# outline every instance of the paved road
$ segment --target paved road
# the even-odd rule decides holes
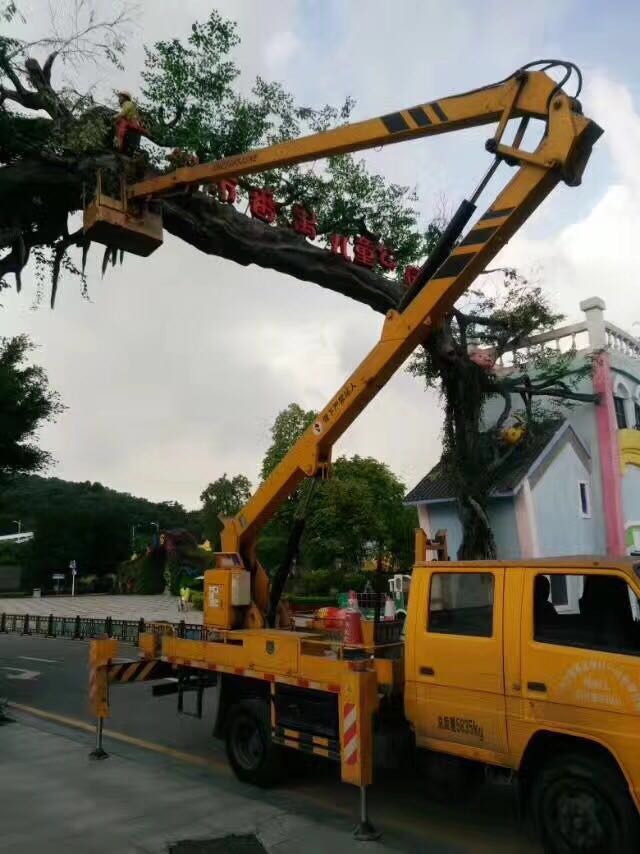
[[[423,797],[418,780],[404,772],[401,776],[388,774],[372,788],[370,802],[372,817],[384,832],[386,843],[394,841],[405,851],[432,851],[441,854],[510,854],[516,850],[522,854],[533,854],[540,850],[517,824],[513,793],[509,788],[485,786],[479,797],[470,802],[456,802],[442,806],[431,803]],[[0,635],[0,698],[90,723],[91,719],[86,703],[87,643],[79,641]],[[151,698],[149,685],[117,687],[111,692],[113,715],[107,722],[109,730],[209,760],[214,775],[228,775],[223,747],[210,736],[216,691],[207,692],[203,720],[176,715],[176,696]],[[357,790],[337,782],[334,765],[288,782],[283,792],[303,809],[312,806],[318,819],[324,812],[357,815]],[[123,646],[121,655],[132,656],[136,648]]]

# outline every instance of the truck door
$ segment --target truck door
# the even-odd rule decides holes
[[[426,599],[416,611],[417,624],[413,632],[415,647],[410,657],[412,674],[412,695],[415,699],[413,721],[418,745],[446,750],[444,742],[502,754],[507,752],[503,659],[503,619],[504,568],[486,568],[456,567],[451,570],[432,569],[423,590]],[[469,751],[458,749],[452,752],[470,755]]]
[[[625,763],[625,767],[640,792],[640,622],[636,618],[639,594],[631,587],[629,578],[613,570],[550,568],[528,570],[525,579],[523,618],[521,623],[522,641],[522,686],[525,727],[530,733],[541,727],[573,731],[606,742]]]

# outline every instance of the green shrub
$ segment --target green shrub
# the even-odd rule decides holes
[[[190,601],[194,609],[202,611],[203,610],[204,596],[204,592],[194,591],[190,591]]]
[[[163,575],[164,563],[164,554],[161,550],[156,549],[133,560],[121,564],[118,575],[119,584],[121,591],[149,595],[158,594],[164,591],[165,584]],[[133,588],[129,590],[130,580]]]

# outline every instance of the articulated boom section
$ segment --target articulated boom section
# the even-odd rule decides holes
[[[500,118],[498,133],[487,147],[499,158],[470,201],[461,205],[461,223],[450,241],[453,251],[445,253],[440,264],[419,279],[403,311],[388,311],[379,341],[320,413],[318,417],[236,517],[225,520],[222,536],[222,550],[240,555],[254,576],[254,601],[259,612],[266,613],[269,586],[263,569],[255,562],[255,543],[260,530],[305,477],[319,477],[328,469],[333,444],[443,317],[539,204],[561,180],[572,185],[578,184],[592,147],[602,131],[596,124],[581,115],[577,101],[555,88],[554,82],[542,72],[520,73],[501,85],[385,117],[384,122],[405,138],[411,137],[410,119],[423,134],[447,131]],[[492,204],[479,216],[463,240],[455,245],[458,235],[475,210],[475,202],[501,157],[520,168]],[[515,143],[520,143],[528,117],[547,118],[547,130],[536,150],[530,154],[514,146],[504,146],[498,141],[509,118],[522,116]],[[332,139],[347,128],[323,136]],[[256,153],[263,159],[268,157],[270,150]],[[359,139],[361,125],[351,129]],[[431,265],[428,259],[423,270]]]

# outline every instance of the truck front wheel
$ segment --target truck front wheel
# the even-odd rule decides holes
[[[229,761],[237,777],[244,782],[263,787],[271,786],[279,781],[282,771],[282,748],[272,743],[268,706],[263,700],[245,700],[229,708],[226,730],[226,750]]]
[[[638,851],[638,817],[624,778],[610,763],[596,756],[573,753],[562,753],[547,760],[535,775],[530,791],[532,817],[548,854],[632,854]]]

